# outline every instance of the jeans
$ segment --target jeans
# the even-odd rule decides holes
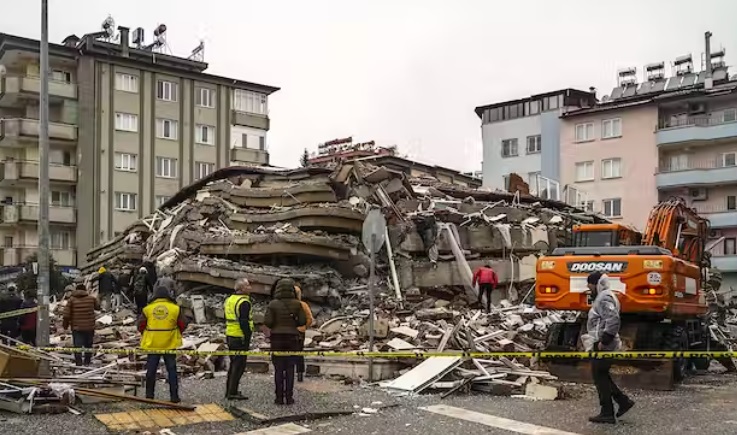
[[[272,360],[275,370],[275,393],[277,400],[282,400],[293,401],[293,395],[297,357],[293,356],[272,356]],[[296,334],[272,334],[271,339],[271,351],[299,351],[301,347],[299,343],[300,335]]]
[[[601,415],[614,416],[614,408],[613,401],[621,405],[627,402],[628,397],[623,393],[613,381],[610,374],[610,370],[612,365],[612,361],[604,359],[591,359],[591,366],[594,383],[598,393],[601,410]]]
[[[296,368],[296,372],[304,374],[306,370],[305,363],[305,356],[296,356],[295,358]],[[300,343],[299,350],[302,351],[304,350],[305,333],[300,332]]]
[[[136,305],[136,314],[141,315],[143,311],[143,308],[147,305],[148,299],[148,294],[146,293],[141,293],[139,294],[135,294],[134,297],[134,301]]]
[[[486,295],[486,311],[490,313],[491,301],[491,295],[494,288],[493,284],[487,283],[479,283],[479,298],[478,302],[483,308],[482,299],[485,293]]]
[[[230,356],[230,363],[228,371],[226,386],[226,397],[235,396],[239,394],[239,385],[246,368],[247,360],[247,356]],[[229,350],[236,351],[245,351],[249,350],[251,338],[251,334],[247,333],[245,337],[226,337]]]
[[[94,331],[80,331],[72,331],[73,345],[78,348],[93,348]],[[90,353],[75,353],[74,356],[76,366],[89,366],[91,362],[92,354]]]
[[[173,400],[179,400],[178,387],[178,378],[176,362],[176,355],[168,354],[149,354],[147,357],[146,370],[146,397],[150,399],[154,398],[155,389],[158,367],[161,358],[163,358],[167,372],[170,391],[170,398]]]

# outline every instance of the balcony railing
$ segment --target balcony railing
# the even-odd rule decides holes
[[[23,94],[32,95],[37,97],[40,92],[40,78],[33,76],[6,76],[0,79],[0,94],[13,96],[17,94]],[[72,99],[77,98],[77,85],[72,83],[50,79],[49,82],[49,95],[51,98],[56,97]]]
[[[728,124],[737,122],[737,109],[732,108],[710,114],[696,115],[664,119],[659,120],[658,130],[687,127],[705,127]]]
[[[38,252],[38,246],[34,245],[14,245],[16,246],[2,248],[2,256],[3,266],[12,266],[22,264],[30,257]],[[73,247],[56,247],[52,246],[50,250],[52,257],[56,263],[62,266],[76,266],[76,249]]]
[[[16,118],[10,119],[0,119],[0,144],[4,141],[12,139],[31,139],[38,140],[40,132],[40,121],[36,119]],[[77,129],[76,125],[53,122],[49,122],[49,137],[51,140],[64,141],[77,141]]]
[[[0,216],[2,223],[11,224],[22,222],[37,222],[39,218],[39,205],[27,203],[15,203],[11,204],[6,204],[2,205],[2,213]],[[76,223],[76,212],[74,207],[68,206],[59,206],[51,204],[49,208],[49,221],[53,223],[72,224]]]
[[[693,204],[692,207],[695,210],[700,214],[728,213],[737,213],[737,209],[733,208],[728,208],[728,204],[726,204],[726,198],[724,198],[723,204]],[[737,225],[737,222],[734,223]]]
[[[690,159],[685,162],[674,163],[666,161],[661,163],[660,167],[658,168],[658,172],[663,173],[684,171],[697,170],[703,170],[727,168],[737,168],[737,162],[733,162],[720,157],[707,159],[697,159],[699,160]]]
[[[11,183],[21,180],[35,180],[39,178],[39,167],[40,165],[38,161],[32,161],[8,159],[0,163],[0,182],[6,182]],[[57,164],[50,164],[49,169],[49,179],[54,182],[76,183],[77,179],[77,167]]]

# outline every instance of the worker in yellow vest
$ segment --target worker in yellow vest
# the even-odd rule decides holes
[[[250,296],[251,286],[247,278],[239,278],[234,287],[234,294],[225,299],[224,308],[226,323],[226,338],[229,351],[249,351],[251,339],[254,329],[254,324],[252,318],[252,305]],[[247,397],[239,393],[239,385],[246,368],[247,356],[231,356],[226,385],[226,400],[247,400]]]
[[[178,382],[176,360],[176,355],[155,353],[157,351],[173,350],[179,348],[182,344],[182,333],[186,326],[180,307],[175,303],[166,287],[158,286],[154,292],[153,299],[143,310],[139,323],[139,330],[142,334],[141,349],[153,352],[148,354],[146,369],[146,398],[153,399],[155,390],[156,376],[160,360],[163,357],[167,372],[170,391],[170,398],[172,403],[179,403]]]

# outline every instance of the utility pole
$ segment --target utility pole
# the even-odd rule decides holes
[[[40,74],[41,78],[39,116],[40,120],[39,139],[39,207],[38,238],[39,242],[38,253],[38,276],[37,281],[39,305],[38,309],[37,342],[38,347],[47,347],[49,343],[49,328],[50,268],[49,231],[49,56],[48,33],[48,0],[41,0],[41,31],[40,54]],[[48,372],[48,362],[42,372]]]

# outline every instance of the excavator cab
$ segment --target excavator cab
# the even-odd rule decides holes
[[[651,212],[644,235],[629,226],[616,223],[576,225],[573,229],[573,246],[557,248],[550,254],[539,259],[537,265],[535,304],[540,309],[587,312],[591,304],[585,278],[592,272],[599,271],[608,275],[611,286],[621,302],[622,325],[619,333],[626,349],[647,351],[668,350],[703,350],[709,348],[710,338],[702,317],[708,309],[701,288],[706,262],[704,258],[704,244],[709,232],[709,224],[681,200],[672,200],[658,204]],[[709,362],[682,360],[620,361],[615,364],[636,368],[630,382],[623,378],[624,385],[633,382],[635,386],[668,389],[683,378],[689,362],[701,367]],[[549,330],[547,351],[583,351],[579,337],[585,330],[585,320],[582,314],[576,322],[553,324]],[[550,371],[563,380],[585,381],[590,379],[589,364],[558,359],[547,365]]]

